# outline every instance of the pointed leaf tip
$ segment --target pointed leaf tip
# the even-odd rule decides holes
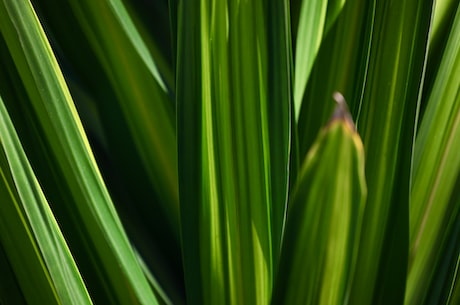
[[[339,92],[334,92],[333,97],[337,104],[337,105],[333,113],[329,122],[330,125],[333,121],[340,120],[344,121],[355,133],[356,131],[356,127],[353,120],[348,108],[346,101],[342,94]]]

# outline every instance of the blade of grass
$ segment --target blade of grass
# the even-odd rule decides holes
[[[305,159],[289,207],[280,264],[272,304],[344,304],[350,289],[351,281],[354,271],[366,196],[366,186],[364,174],[364,150],[361,140],[354,127],[353,122],[349,120],[345,104],[339,104],[330,122],[321,132]]]
[[[115,111],[113,105],[100,114],[95,104],[94,97],[90,96],[92,92],[71,80],[67,81],[80,114],[83,110],[87,115],[82,115],[82,120],[88,130],[89,139],[99,167],[124,226],[130,239],[174,304],[183,304],[185,295],[183,284],[183,274],[181,261],[180,246],[174,238],[174,233],[156,201],[160,200],[155,194],[144,171],[142,164],[135,159],[136,154],[135,147],[126,131],[122,123],[124,119],[121,111]],[[100,127],[114,126],[110,132]],[[136,176],[136,180],[129,179]],[[116,148],[116,153],[112,148]],[[116,122],[116,126],[112,125]]]
[[[71,222],[70,227],[78,233],[70,238],[79,240],[80,256],[91,261],[91,277],[89,273],[85,278],[102,286],[101,294],[108,298],[116,298],[121,304],[156,304],[156,299],[139,266],[98,170],[69,93],[45,35],[29,2],[4,1],[0,4],[1,23],[0,27],[15,65],[31,103],[22,107],[32,112],[30,125],[41,129],[34,129],[41,137],[42,144],[49,154],[50,166],[49,173],[60,175],[51,188],[63,190],[61,200],[70,204],[54,206],[64,212],[64,217]],[[6,106],[13,108],[22,106],[10,99]]]
[[[458,4],[454,23],[448,39],[437,77],[433,85],[417,137],[414,156],[413,182],[411,190],[410,221],[410,260],[406,299],[406,304],[422,304],[426,294],[436,274],[434,270],[440,260],[444,260],[443,250],[450,241],[451,232],[460,212],[458,201],[450,199],[459,191],[454,188],[460,173],[460,156],[458,152],[460,148],[460,7]]]
[[[91,300],[71,254],[54,217],[22,148],[6,109],[0,96],[0,120],[1,164],[0,173],[2,177],[2,202],[0,216],[0,234],[3,245],[26,298],[29,304],[92,304]]]
[[[451,305],[458,304],[460,301],[460,252],[457,258],[457,262],[455,272],[455,276],[452,282],[452,284],[448,300],[446,304]]]
[[[441,60],[446,46],[448,35],[452,29],[452,27],[457,7],[459,3],[458,0],[441,0],[436,1],[435,5],[432,23],[432,29],[430,35],[429,52],[427,64],[426,78],[423,90],[423,96],[429,96],[431,90],[437,74],[439,70]],[[425,98],[421,100],[420,113],[419,118],[421,118],[426,108],[426,103],[428,99]]]
[[[288,187],[287,179],[290,133],[290,68],[289,9],[286,1],[265,5],[262,1],[246,2],[229,1],[192,3],[185,1],[178,3],[178,65],[177,86],[179,159],[183,249],[188,299],[191,304],[268,304],[271,293],[275,260],[278,254]],[[272,147],[279,155],[272,157]],[[279,159],[277,163],[271,163],[274,157]]]
[[[366,155],[366,173],[368,185],[368,203],[366,207],[356,275],[350,297],[350,304],[402,304],[404,297],[407,265],[409,229],[408,218],[409,187],[412,151],[418,101],[422,89],[429,29],[433,2],[405,1],[376,1],[375,16],[372,21],[372,36],[370,50],[369,64],[360,115],[358,121],[358,128],[362,134]]]
[[[154,82],[152,75],[144,64],[140,63],[130,40],[124,37],[130,34],[123,31],[116,18],[111,18],[111,22],[105,25],[104,31],[95,30],[95,26],[88,31],[84,21],[96,13],[87,15],[82,20],[68,1],[57,6],[51,1],[37,1],[39,14],[46,22],[46,28],[52,38],[51,43],[57,54],[74,101],[87,131],[98,164],[121,219],[131,240],[174,303],[182,303],[184,295],[183,274],[181,261],[178,218],[178,185],[167,185],[169,173],[162,170],[171,170],[175,176],[176,157],[174,127],[174,111],[166,117],[161,117],[161,112],[154,109],[164,103],[167,108],[173,108],[174,102],[171,92],[165,93]],[[165,67],[162,59],[155,50],[161,50],[161,45],[157,45],[157,37],[148,37],[142,22],[138,21],[136,14],[131,17],[145,44],[152,53],[152,57],[169,89],[174,87],[174,81],[165,76],[172,71],[171,67]],[[149,150],[158,150],[152,142],[156,137],[159,141],[159,153],[169,156],[167,162],[163,163]],[[94,111],[100,117],[100,127],[93,123]],[[105,23],[101,20],[89,20],[94,22]],[[115,32],[107,36],[106,31]],[[158,166],[153,166],[150,162],[156,162]],[[105,55],[110,53],[111,57],[107,59]],[[122,88],[119,83],[126,83]],[[136,116],[141,111],[142,117]],[[101,142],[100,133],[104,136]]]
[[[272,33],[268,37],[268,97],[268,128],[270,148],[270,160],[271,182],[270,186],[272,206],[271,217],[271,229],[273,261],[277,263],[280,250],[288,199],[290,180],[296,177],[292,170],[291,158],[293,153],[295,121],[293,114],[293,93],[292,82],[293,78],[290,21],[289,1],[270,1],[268,12],[268,33]]]

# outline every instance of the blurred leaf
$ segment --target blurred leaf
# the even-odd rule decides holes
[[[0,295],[0,304],[8,304],[27,305],[26,300],[23,298],[25,297],[19,286],[16,275],[8,259],[3,247],[2,243],[0,243],[0,272],[1,276]]]
[[[87,14],[83,19],[68,2],[56,5],[56,1],[36,1],[38,6],[38,12],[45,22],[46,28],[63,70],[65,77],[87,133],[99,167],[130,239],[173,302],[179,304],[184,301],[184,288],[179,235],[178,188],[177,181],[169,186],[169,177],[177,176],[176,161],[175,125],[174,106],[174,86],[173,73],[170,64],[163,59],[164,51],[156,36],[151,36],[151,31],[169,35],[166,28],[150,29],[149,22],[157,23],[152,16],[148,22],[142,18],[145,14],[154,15],[161,12],[139,11],[143,5],[151,6],[156,4],[126,2],[130,15],[142,39],[167,86],[169,92],[162,92],[145,64],[141,63],[131,41],[125,37],[130,34],[122,29],[119,19],[109,15],[110,23],[98,20],[103,30],[88,29],[85,20],[98,13],[98,7],[93,14]],[[161,111],[155,110],[163,103],[169,111],[167,116],[161,117]],[[165,162],[149,151],[159,149],[159,154],[168,158]],[[79,3],[89,10],[94,8],[95,4],[88,5]],[[109,10],[108,5],[98,4],[102,9]],[[164,9],[163,4],[158,3],[157,10]],[[157,138],[159,147],[152,144]],[[113,31],[112,35],[106,35],[106,31]],[[105,54],[112,54],[108,59]]]
[[[60,214],[63,224],[73,229],[66,232],[72,241],[71,248],[80,247],[78,252],[79,264],[86,265],[84,276],[86,280],[92,283],[99,281],[101,291],[94,287],[89,288],[91,294],[97,291],[99,299],[103,294],[108,300],[115,298],[121,304],[156,304],[156,300],[137,262],[132,249],[122,227],[96,165],[68,90],[51,49],[30,3],[4,0],[1,6],[1,31],[14,62],[13,69],[17,69],[18,76],[9,71],[9,77],[14,78],[20,77],[29,101],[27,105],[20,105],[28,100],[22,97],[19,102],[12,100],[6,100],[8,110],[17,113],[24,109],[24,113],[31,121],[19,121],[30,126],[30,132],[39,136],[37,150],[43,150],[46,157],[43,161],[49,166],[48,171],[53,180],[45,182],[54,194],[58,193],[63,197],[53,197],[58,204],[53,206]],[[22,126],[20,130],[28,130]]]
[[[430,39],[430,45],[435,44],[446,37],[447,37],[446,33],[450,32],[450,28],[452,25],[456,12],[459,1],[457,0],[436,0],[435,7],[433,16],[432,27],[432,31]]]
[[[136,252],[136,255],[139,263],[148,281],[158,300],[159,305],[165,305],[180,304],[178,303],[173,303],[165,292],[158,281],[149,269],[147,265],[145,263],[142,257]]]
[[[437,76],[430,94],[417,136],[414,155],[413,182],[411,190],[410,221],[410,255],[409,270],[406,299],[406,304],[422,304],[429,287],[437,282],[441,282],[434,271],[439,261],[445,259],[444,250],[451,241],[451,233],[460,213],[460,205],[458,200],[450,200],[459,190],[455,188],[456,182],[460,175],[460,112],[460,4],[456,11],[456,15],[452,30],[450,34]]]
[[[174,93],[175,84],[173,69],[175,65],[174,60],[172,48],[173,48],[172,38],[172,25],[169,13],[169,0],[143,1],[130,1],[122,0],[123,3],[128,11],[129,15],[151,54],[162,78],[169,89]]]
[[[454,279],[453,279],[449,296],[448,300],[446,304],[452,305],[457,304],[460,302],[460,271],[460,251],[457,258],[457,262],[454,275]]]
[[[270,298],[274,273],[274,265],[277,260],[287,197],[288,181],[287,177],[290,140],[290,73],[289,9],[286,0],[267,4],[260,1],[247,2],[229,1],[204,1],[182,1],[178,3],[178,74],[177,78],[178,132],[183,251],[189,304],[267,304]]]
[[[1,182],[0,229],[0,238],[6,253],[28,303],[33,304],[92,304],[85,286],[56,221],[23,151],[1,98],[0,99],[0,140],[1,144],[0,167]]]
[[[174,104],[168,96],[168,90],[159,73],[154,60],[120,0],[105,0],[103,1],[70,1],[72,10],[83,31],[114,89],[120,107],[134,143],[150,180],[155,189],[161,205],[170,224],[171,229],[175,231],[175,238],[179,241],[179,207],[174,110]],[[109,100],[100,100],[101,103],[114,104]]]
[[[339,104],[331,121],[321,132],[305,159],[297,184],[290,202],[280,264],[272,304],[344,304],[348,295],[355,266],[360,232],[366,197],[366,186],[364,174],[364,149],[360,138],[354,128],[353,122],[349,120],[345,104]]]

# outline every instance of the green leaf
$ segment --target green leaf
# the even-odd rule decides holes
[[[458,304],[460,301],[460,271],[460,251],[457,258],[456,268],[455,269],[454,278],[451,285],[450,290],[448,301],[445,303],[451,305]]]
[[[457,196],[456,182],[460,175],[460,156],[458,152],[460,147],[460,6],[458,4],[454,23],[448,39],[437,77],[432,88],[416,139],[414,156],[413,179],[411,190],[410,221],[410,254],[409,269],[406,299],[406,304],[423,304],[429,287],[443,281],[435,271],[438,264],[445,259],[445,249],[452,241],[452,233],[460,213],[460,207],[458,199],[452,201],[452,197]]]
[[[61,204],[54,205],[67,229],[70,227],[74,230],[64,231],[73,242],[71,246],[80,249],[78,263],[84,266],[86,280],[92,283],[99,281],[102,290],[97,293],[98,298],[116,299],[120,304],[156,304],[156,299],[136,259],[101,177],[66,85],[42,28],[29,2],[3,0],[0,4],[0,29],[8,47],[10,55],[14,61],[14,67],[20,77],[29,100],[27,105],[21,105],[27,99],[10,100],[5,102],[7,107],[18,113],[18,109],[25,109],[24,114],[31,120],[21,123],[28,124],[33,128],[19,128],[24,131],[29,131],[39,136],[37,150],[44,149],[46,158],[41,161],[47,165],[51,178],[44,176],[43,182],[49,187],[44,190],[54,194],[54,199]],[[11,71],[9,77],[17,78]],[[90,294],[98,290],[90,290]]]
[[[295,52],[295,79],[294,94],[295,114],[298,119],[305,90],[309,76],[324,36],[332,26],[340,12],[346,0],[333,0],[329,1],[325,0],[304,0],[301,4],[298,25]]]
[[[1,144],[0,167],[1,184],[0,227],[0,239],[25,297],[30,304],[92,304],[85,286],[71,254],[23,150],[3,102],[0,96],[0,140]]]
[[[446,37],[446,33],[450,32],[450,26],[451,26],[456,13],[456,8],[458,5],[458,0],[438,0],[435,4],[434,14],[432,24],[432,32],[430,38],[430,44],[435,44]]]
[[[181,264],[179,212],[174,107],[174,88],[174,80],[169,80],[172,69],[169,62],[164,62],[162,45],[157,36],[151,37],[148,31],[161,32],[167,36],[167,28],[148,28],[138,17],[137,10],[130,10],[128,16],[136,26],[135,30],[142,39],[136,47],[128,37],[130,33],[121,24],[120,18],[111,13],[109,1],[90,1],[89,5],[79,1],[74,5],[69,1],[56,6],[53,2],[36,0],[39,14],[45,20],[52,45],[62,65],[64,74],[92,146],[98,164],[121,219],[131,240],[174,303],[181,303],[184,295]],[[136,48],[149,48],[151,58],[158,69],[168,88],[167,93],[160,88],[146,64],[142,62]],[[149,22],[162,23],[165,16],[158,20],[154,15],[163,13],[143,10],[142,16],[149,15]],[[140,5],[157,5],[150,3],[123,3],[128,8]],[[79,14],[77,6],[90,13]]]
[[[298,122],[299,142],[299,152],[302,160],[315,140],[319,131],[327,122],[334,106],[332,103],[322,102],[329,100],[331,95],[335,91],[340,91],[347,97],[351,113],[354,118],[358,117],[359,110],[369,62],[370,40],[372,28],[372,20],[375,13],[373,8],[375,3],[365,0],[351,0],[346,2],[337,20],[323,40],[313,67],[303,98]]]
[[[246,2],[230,1],[183,1],[178,3],[178,64],[177,87],[179,159],[183,250],[188,298],[191,304],[267,304],[270,298],[274,273],[274,265],[277,260],[287,197],[290,139],[290,90],[291,68],[289,30],[289,9],[286,1],[266,4],[261,1]]]
[[[305,159],[290,203],[279,268],[272,304],[345,304],[348,295],[356,263],[356,258],[366,197],[366,184],[364,174],[364,148],[346,109],[344,104],[339,104],[332,119],[321,132]]]
[[[433,85],[436,79],[438,72],[441,73],[439,69],[442,58],[443,57],[449,33],[451,32],[455,16],[459,2],[458,0],[435,0],[435,5],[429,41],[429,53],[427,63],[425,80],[423,88],[423,96],[429,96]],[[427,105],[428,98],[424,98],[421,100],[420,113],[419,118],[421,118]]]
[[[174,92],[175,86],[175,74],[173,73],[175,64],[172,50],[173,44],[171,40],[173,39],[171,25],[168,1],[122,1],[127,10],[135,26],[153,59],[155,65],[161,78],[170,92]],[[128,18],[126,16],[121,18]]]
[[[177,240],[179,240],[179,208],[176,147],[174,112],[174,105],[169,96],[168,88],[159,73],[155,62],[140,34],[135,27],[122,2],[118,0],[106,0],[104,1],[71,1],[70,5],[80,26],[89,42],[112,86],[121,110],[133,141],[148,177],[155,190],[158,197],[158,201],[168,220]],[[114,106],[112,101],[103,99],[99,101],[102,110],[109,109]]]
[[[357,269],[350,298],[350,304],[402,304],[404,297],[407,265],[409,229],[409,187],[412,151],[417,110],[423,79],[430,22],[432,10],[432,3],[416,1],[376,1],[374,17],[369,25],[372,29],[372,37],[370,41],[370,54],[361,110],[357,124],[363,139],[366,155],[366,173],[368,189],[368,198],[363,225],[363,230],[358,259]]]

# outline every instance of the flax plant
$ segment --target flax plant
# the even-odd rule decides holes
[[[0,0],[0,304],[153,304],[176,305],[255,304],[260,305],[341,304],[460,304],[460,1],[332,0],[97,0]]]

